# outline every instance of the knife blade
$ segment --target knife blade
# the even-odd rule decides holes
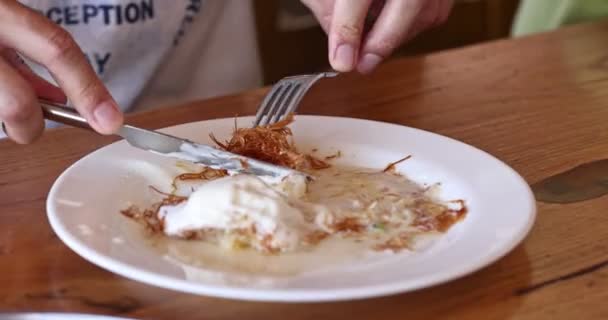
[[[117,134],[122,137],[131,145],[137,148],[166,156],[201,164],[216,169],[223,169],[235,173],[246,173],[261,176],[282,177],[292,174],[308,175],[301,172],[285,167],[274,165],[266,162],[225,151],[208,145],[200,144],[156,131],[148,130],[128,125],[123,125]],[[44,115],[46,119],[72,126],[89,130],[93,130],[84,118],[72,109],[49,101],[39,100]]]

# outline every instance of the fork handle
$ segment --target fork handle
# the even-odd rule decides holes
[[[47,100],[39,99],[39,102],[42,108],[44,117],[49,120],[76,127],[89,130],[94,130],[88,123],[85,118],[81,116],[74,110],[63,105],[48,101]]]

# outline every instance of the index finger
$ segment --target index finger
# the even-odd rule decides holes
[[[123,117],[116,103],[94,71],[81,50],[72,37],[66,30],[58,26],[38,13],[22,5],[16,1],[0,1],[0,42],[46,67],[78,111],[97,132],[108,134],[116,132],[122,124]]]
[[[388,0],[374,25],[367,36],[361,54],[362,56],[357,67],[358,71],[362,73],[369,73],[383,60],[387,58],[407,37],[422,10],[425,5],[433,4],[434,1],[426,0]]]
[[[363,33],[364,22],[369,8],[371,4],[371,0],[336,0],[333,12],[329,35],[329,39],[330,61],[334,69],[341,72],[347,72],[353,70],[358,59],[358,54]]]

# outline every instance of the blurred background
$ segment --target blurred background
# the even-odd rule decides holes
[[[298,0],[265,0],[253,2],[263,73],[264,84],[274,83],[285,76],[322,70],[329,68],[327,60],[327,38],[310,13]],[[401,47],[394,56],[412,55],[459,47],[510,36],[511,26],[520,1],[516,0],[456,0],[452,13],[447,23],[436,29],[424,33],[411,42]]]

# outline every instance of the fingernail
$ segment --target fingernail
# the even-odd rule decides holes
[[[121,121],[121,115],[118,109],[114,103],[108,102],[103,102],[95,108],[93,115],[96,122],[100,126],[107,131],[103,133],[110,133],[114,131],[118,126]]]
[[[341,72],[347,72],[352,70],[354,66],[355,60],[355,51],[353,46],[349,44],[342,44],[337,47],[334,56],[334,69]]]
[[[364,55],[362,59],[359,63],[357,67],[357,69],[360,73],[367,74],[372,72],[378,65],[382,60],[382,58],[375,54],[371,54],[369,53]]]

